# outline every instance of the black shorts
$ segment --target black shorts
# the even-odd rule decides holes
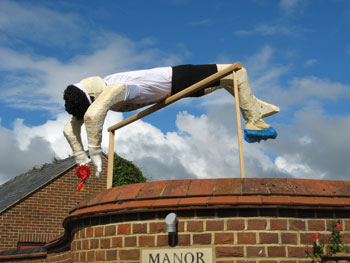
[[[214,74],[217,72],[217,68],[216,64],[200,65],[193,65],[187,64],[189,65],[181,65],[172,67],[173,72],[172,73],[172,85],[171,96],[204,79],[209,76]],[[204,88],[187,96],[188,97],[199,97],[204,95]],[[205,88],[210,87],[219,86],[221,81],[217,81],[206,87]]]

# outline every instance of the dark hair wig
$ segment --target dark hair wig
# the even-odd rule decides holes
[[[83,119],[85,113],[90,105],[90,103],[87,98],[84,92],[78,88],[73,85],[69,85],[65,90],[64,93],[65,107],[66,111],[74,116],[78,119]]]

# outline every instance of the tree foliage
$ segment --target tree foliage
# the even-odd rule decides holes
[[[147,179],[143,175],[140,169],[134,164],[132,162],[121,157],[115,153],[114,156],[113,178],[113,187],[123,185],[137,183],[146,182]]]

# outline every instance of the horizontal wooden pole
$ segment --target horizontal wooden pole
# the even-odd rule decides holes
[[[152,106],[124,120],[116,124],[109,127],[107,131],[114,131],[123,127],[150,114],[163,108],[191,94],[196,92],[205,87],[213,83],[230,74],[234,71],[236,71],[242,68],[242,64],[239,62],[237,62],[224,69],[206,78],[175,94]]]

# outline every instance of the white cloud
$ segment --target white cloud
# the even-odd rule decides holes
[[[284,156],[280,156],[276,158],[275,163],[277,169],[290,175],[297,178],[319,179],[323,179],[326,175],[326,174],[320,171],[313,169],[307,164],[303,163],[303,161],[300,155],[298,154],[293,155],[287,154]]]
[[[64,88],[69,84],[78,82],[82,78],[95,75],[104,76],[118,71],[149,67],[157,65],[163,65],[176,64],[179,60],[173,55],[168,55],[154,48],[148,46],[141,51],[139,44],[114,34],[110,34],[103,37],[107,44],[105,44],[97,36],[95,44],[102,43],[94,53],[84,56],[80,56],[73,58],[71,62],[63,63],[54,58],[31,55],[15,51],[8,48],[0,48],[0,60],[8,62],[0,65],[0,69],[9,73],[3,75],[2,83],[6,83],[7,89],[3,91],[2,101],[6,104],[16,108],[37,109],[42,109],[57,112],[62,106],[62,96]]]
[[[304,1],[298,0],[281,0],[279,4],[281,11],[286,15],[293,15],[296,10],[300,7],[305,0]]]

